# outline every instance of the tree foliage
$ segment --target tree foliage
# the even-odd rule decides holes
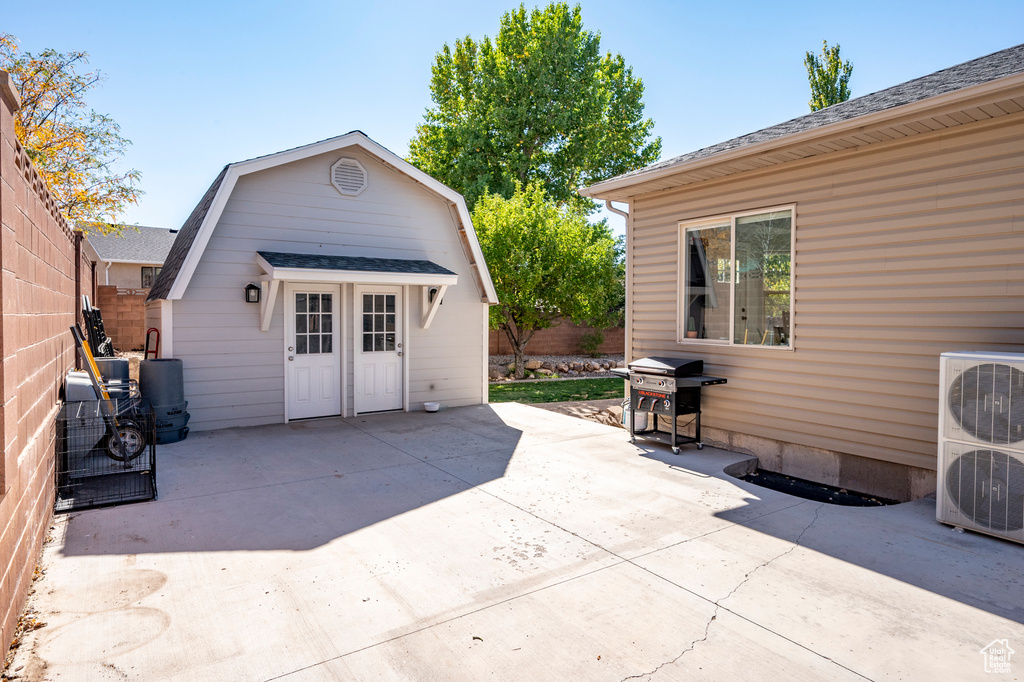
[[[625,64],[621,55],[600,54],[600,34],[583,29],[580,8],[557,2],[528,12],[524,5],[502,16],[497,38],[478,41],[468,36],[436,54],[431,84],[433,102],[410,145],[410,162],[463,194],[471,208],[487,192],[510,198],[519,184],[543,181],[549,197],[557,202],[593,206],[575,192],[579,187],[653,163],[660,155],[661,139],[650,137],[654,121],[643,117],[643,84]]]
[[[850,91],[848,85],[853,66],[849,60],[843,62],[840,57],[840,44],[830,47],[824,40],[820,58],[811,52],[806,52],[804,63],[807,70],[811,93],[809,105],[812,112],[848,100],[850,96]]]
[[[104,79],[98,71],[78,72],[79,68],[88,64],[88,53],[77,51],[61,53],[49,48],[37,55],[19,52],[15,37],[0,33],[0,67],[10,73],[18,90],[22,108],[15,114],[15,132],[27,154],[44,180],[64,216],[71,222],[87,222],[115,229],[114,223],[127,204],[137,202],[142,192],[137,186],[141,174],[134,169],[119,173],[113,167],[123,155],[131,142],[120,135],[120,127],[110,116],[98,113],[87,106],[86,94]]]
[[[523,377],[523,351],[536,330],[550,327],[558,318],[565,317],[577,322],[604,320],[612,306],[618,270],[615,242],[606,224],[588,222],[586,209],[580,206],[559,205],[548,197],[538,181],[525,187],[517,186],[509,199],[488,193],[479,198],[473,214],[473,220],[500,302],[489,310],[491,327],[504,331],[515,351],[517,378]]]

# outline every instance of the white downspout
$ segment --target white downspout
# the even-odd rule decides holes
[[[112,262],[108,262],[106,265],[105,270],[105,285],[109,285],[109,269],[112,264]]]
[[[632,282],[631,241],[633,232],[632,228],[631,213],[615,208],[610,200],[606,199],[604,203],[607,210],[624,218],[626,222],[625,237],[625,264],[626,268],[625,277],[625,345],[624,349],[625,360],[627,364],[632,361],[632,309],[631,302]]]

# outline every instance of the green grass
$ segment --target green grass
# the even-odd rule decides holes
[[[490,385],[489,402],[511,402],[538,403],[593,400],[622,398],[624,394],[624,383],[622,378],[607,378],[568,380],[560,381],[556,380],[521,383],[507,383]]]

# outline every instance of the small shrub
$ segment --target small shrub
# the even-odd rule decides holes
[[[583,335],[580,340],[580,347],[583,353],[591,357],[600,357],[600,348],[604,342],[604,334],[599,330],[595,330]]]

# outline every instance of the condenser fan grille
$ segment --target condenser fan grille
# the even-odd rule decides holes
[[[946,488],[951,500],[955,503],[959,510],[979,526],[992,531],[1003,532],[1017,531],[1024,528],[1024,462],[1006,453],[992,450],[974,450],[958,456],[946,469]]]
[[[948,397],[948,404],[953,417],[963,430],[978,440],[995,444],[1008,444],[1024,441],[1024,373],[1011,365],[989,363],[970,367],[962,372],[951,384]]]

